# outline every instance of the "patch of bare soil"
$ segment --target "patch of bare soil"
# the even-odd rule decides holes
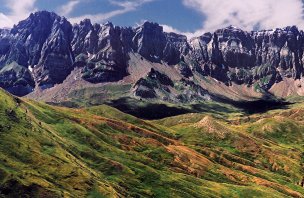
[[[298,80],[300,79],[295,80],[291,78],[283,78],[282,82],[276,83],[270,88],[269,92],[278,97],[285,98],[289,96],[294,95],[304,96],[304,83],[303,79]]]
[[[204,118],[195,124],[194,123],[194,127],[202,129],[206,132],[216,136],[217,137],[221,139],[224,139],[229,132],[230,134],[230,130],[221,124],[216,121],[210,116],[205,116]]]

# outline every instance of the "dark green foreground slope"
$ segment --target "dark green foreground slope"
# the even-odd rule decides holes
[[[118,111],[108,106],[99,106],[86,109],[71,109],[52,106],[24,99],[15,98],[0,90],[0,197],[187,197],[303,197],[304,189],[300,184],[303,177],[304,149],[304,107],[296,106],[289,110],[269,112],[265,114],[243,118],[228,114],[226,118],[216,118],[211,114],[187,114],[151,122],[141,120]]]

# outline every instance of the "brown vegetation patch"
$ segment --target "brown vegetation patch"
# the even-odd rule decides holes
[[[197,152],[187,147],[179,145],[170,145],[166,147],[166,148],[168,152],[174,155],[174,160],[172,163],[172,165],[181,169],[190,174],[194,175],[198,177],[202,176],[205,172],[213,163],[205,157]]]
[[[300,194],[300,193],[293,190],[285,186],[272,182],[269,181],[261,178],[255,177],[250,180],[256,184],[267,187],[272,188],[285,194],[290,196],[298,198],[302,198],[304,196]]]
[[[249,153],[254,156],[258,156],[261,152],[261,147],[253,138],[240,134],[240,136],[235,140],[233,144],[235,148],[236,148],[241,152],[245,153]]]

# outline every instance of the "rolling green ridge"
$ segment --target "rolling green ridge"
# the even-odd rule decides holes
[[[123,113],[112,107],[105,105],[76,109],[53,106],[27,99],[13,97],[0,89],[0,197],[122,197],[304,197],[304,189],[300,184],[304,175],[304,105],[299,103],[282,110],[274,110],[259,114],[245,115],[232,111],[207,111],[203,113],[190,113],[158,120],[148,121]],[[212,103],[205,107],[212,108]]]

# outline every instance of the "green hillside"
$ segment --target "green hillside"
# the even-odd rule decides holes
[[[284,110],[275,110],[265,113],[242,117],[238,114],[232,113],[225,116],[218,116],[214,113],[193,113],[152,121],[145,121],[123,113],[111,107],[104,105],[81,109],[75,109],[52,106],[27,99],[16,98],[0,90],[0,197],[141,197],[304,197],[304,189],[300,184],[304,175],[304,106],[299,104]]]

